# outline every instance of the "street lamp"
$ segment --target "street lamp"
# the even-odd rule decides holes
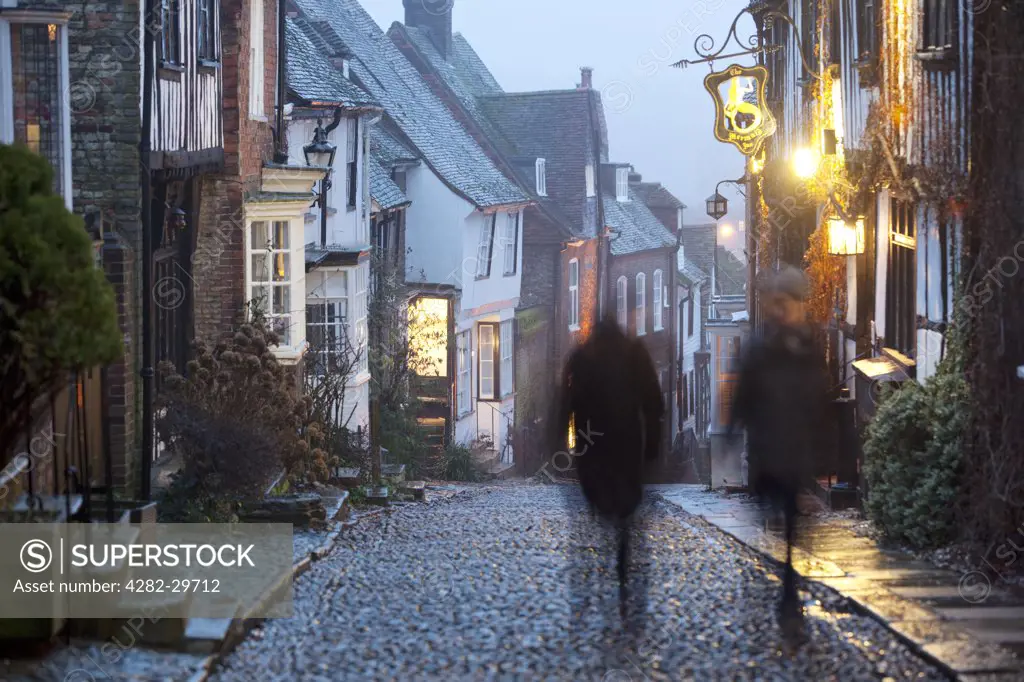
[[[801,148],[794,153],[793,160],[794,171],[799,179],[808,179],[816,175],[819,164],[819,156],[814,150],[807,148]]]
[[[846,256],[863,254],[865,250],[865,221],[864,217],[858,217],[855,221],[849,222],[841,218],[829,218],[828,223],[828,251],[831,255]]]
[[[328,132],[322,125],[322,119],[318,118],[312,142],[303,148],[304,155],[308,166],[326,167],[326,172],[321,184],[321,189],[319,201],[319,206],[321,214],[321,246],[325,246],[327,238],[327,192],[332,187],[330,177],[337,148],[328,141]]]
[[[706,199],[706,211],[708,215],[717,221],[727,214],[728,210],[728,200],[717,191]]]

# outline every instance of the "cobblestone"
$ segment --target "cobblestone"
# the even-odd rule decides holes
[[[739,543],[670,505],[654,501],[646,510],[645,530],[648,553],[637,561],[649,581],[646,633],[636,640],[619,632],[611,539],[587,522],[580,496],[568,486],[506,485],[476,489],[449,501],[408,507],[364,520],[342,534],[334,550],[295,583],[295,617],[267,622],[225,660],[212,679],[219,682],[307,680],[377,680],[582,679],[615,682],[630,680],[942,680],[943,675],[912,654],[874,620],[850,613],[844,600],[817,585],[804,592],[812,642],[793,657],[785,656],[773,615],[780,583],[774,569]],[[586,579],[590,598],[578,587]]]

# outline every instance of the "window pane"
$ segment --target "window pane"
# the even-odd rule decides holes
[[[252,303],[255,308],[264,314],[268,312],[269,300],[270,296],[269,287],[261,286],[254,286],[252,289]]]
[[[274,266],[273,279],[277,282],[282,282],[290,280],[290,255],[286,252],[278,252],[274,254]]]
[[[273,249],[289,249],[289,244],[288,234],[289,232],[289,223],[286,221],[274,221],[274,232]]]
[[[275,286],[273,289],[273,308],[270,313],[277,315],[287,313],[290,309],[290,286]]]
[[[60,29],[51,36],[47,24],[11,24],[11,62],[13,82],[14,141],[22,143],[48,160],[53,170],[54,192],[63,194],[63,159],[66,152],[63,147],[64,110],[60,79],[59,32],[66,34],[66,29]]]
[[[251,240],[250,249],[255,251],[265,249],[269,247],[270,243],[268,223],[261,221],[251,223],[250,230]]]
[[[287,346],[291,346],[291,336],[290,332],[291,318],[287,315],[271,318],[271,324],[274,330],[279,334],[280,338],[281,344]]]
[[[253,282],[262,282],[269,281],[270,277],[270,254],[265,252],[251,255],[251,276]]]

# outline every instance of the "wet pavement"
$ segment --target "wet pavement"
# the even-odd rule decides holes
[[[1010,589],[997,587],[982,573],[974,571],[963,574],[937,568],[903,553],[879,548],[875,542],[852,532],[853,520],[804,518],[798,538],[797,569],[803,575],[832,588],[855,604],[858,610],[883,622],[914,650],[933,660],[943,669],[966,680],[1024,680],[1024,595]],[[669,485],[656,487],[658,496],[699,517],[750,546],[779,560],[785,555],[778,528],[766,518],[765,507],[744,496],[709,493],[699,486]]]

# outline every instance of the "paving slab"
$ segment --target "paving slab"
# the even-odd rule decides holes
[[[1021,660],[1006,650],[991,644],[967,640],[939,642],[925,645],[923,651],[941,660],[959,673],[1016,672],[1019,680]]]
[[[907,638],[921,645],[944,641],[964,641],[970,638],[967,632],[953,624],[938,620],[931,619],[929,620],[900,620],[892,621],[888,624],[893,630]]]
[[[854,593],[851,597],[884,621],[909,620],[935,620],[939,617],[932,611],[908,600],[899,598],[883,590]]]
[[[962,607],[938,609],[938,613],[945,619],[954,620],[1017,620],[1024,619],[1024,607],[1001,607],[972,606],[968,607]]]

